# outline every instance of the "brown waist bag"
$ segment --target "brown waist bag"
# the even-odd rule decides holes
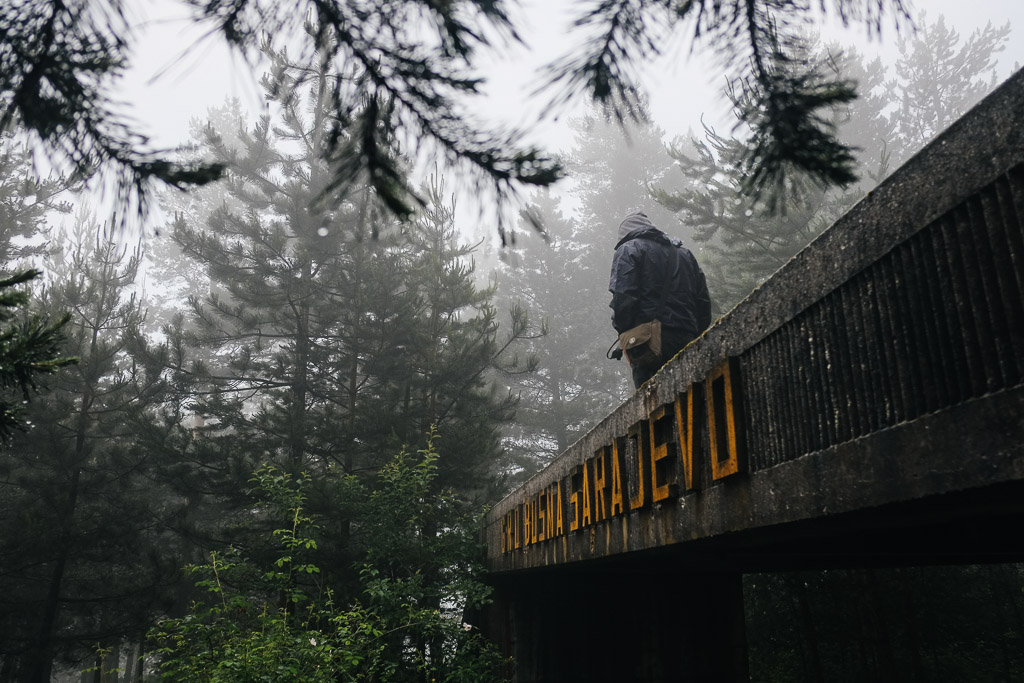
[[[662,350],[661,341],[661,323],[657,319],[633,328],[619,335],[619,344],[631,366],[641,367],[660,367],[662,360],[661,354]]]

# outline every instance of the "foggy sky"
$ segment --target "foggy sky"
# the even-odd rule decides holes
[[[224,47],[218,36],[205,38],[183,15],[181,5],[174,0],[143,0],[135,10],[140,29],[134,65],[120,93],[129,110],[159,147],[173,147],[187,140],[189,118],[202,116],[208,107],[221,104],[227,96],[237,96],[253,115],[263,107],[257,80],[262,70],[261,64],[254,69]],[[495,121],[527,130],[532,142],[551,148],[562,148],[569,142],[565,116],[536,123],[550,95],[530,96],[542,79],[538,74],[541,67],[564,53],[574,35],[567,26],[578,3],[567,0],[522,0],[512,15],[518,18],[524,45],[513,45],[478,62],[488,82],[486,99],[474,101],[473,110]],[[675,44],[664,45],[666,56],[650,65],[648,80],[653,117],[670,138],[700,128],[700,118],[722,125],[730,125],[728,104],[721,93],[724,78],[714,61],[704,53],[693,55],[678,38]],[[1015,62],[1024,64],[1024,3],[1019,0],[916,0],[911,7],[918,12],[924,8],[932,21],[941,14],[964,38],[990,20],[997,25],[1010,21],[1013,30],[1005,51],[997,56],[1001,79],[1008,77]],[[844,29],[834,23],[823,31],[823,37],[858,46],[862,52],[891,59],[896,55],[894,32],[885,33],[882,42],[867,42],[863,25]]]
[[[266,65],[251,65],[225,47],[219,35],[205,35],[194,25],[178,0],[140,0],[128,7],[138,27],[137,51],[118,95],[128,113],[158,148],[174,148],[189,140],[189,119],[203,119],[208,108],[221,105],[227,97],[238,97],[251,120],[266,110],[258,80]],[[574,141],[568,121],[587,107],[579,100],[574,108],[553,113],[545,108],[552,93],[533,94],[543,79],[543,67],[564,54],[580,36],[568,27],[580,10],[577,0],[524,0],[509,4],[524,44],[507,45],[476,62],[486,80],[485,97],[473,99],[470,111],[493,125],[516,128],[524,132],[524,141],[551,153],[568,149]],[[677,33],[675,42],[663,45],[664,55],[647,69],[647,84],[653,121],[665,131],[667,140],[701,129],[702,121],[727,134],[735,123],[723,91],[725,76],[708,49],[690,53],[688,38]],[[908,3],[917,18],[924,7],[931,22],[941,14],[963,39],[990,20],[998,26],[1010,20],[1012,32],[1005,51],[995,56],[1001,81],[1010,75],[1014,64],[1024,62],[1024,3],[1020,0],[912,0]],[[451,173],[450,185],[459,195],[458,223],[469,240],[496,240],[494,202],[468,189],[458,173]],[[862,53],[895,62],[897,37],[891,29],[883,34],[883,40],[868,42],[866,26],[858,25],[844,28],[834,21],[821,27],[823,40],[855,45]],[[505,206],[501,213],[514,226],[516,207]],[[151,226],[162,222],[159,208],[147,220]],[[424,177],[432,167],[430,160],[419,160]],[[567,186],[562,182],[554,191],[564,196]]]

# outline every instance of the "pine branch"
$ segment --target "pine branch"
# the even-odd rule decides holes
[[[147,138],[133,130],[110,106],[109,88],[123,73],[130,35],[120,0],[30,0],[0,7],[0,131],[21,126],[38,138],[60,166],[66,163],[76,177],[86,179],[104,175],[112,176],[124,219],[130,206],[141,216],[147,211],[151,188],[155,182],[181,189],[207,183],[220,176],[222,168],[215,164],[188,164],[171,160],[169,152],[150,151]]]
[[[609,109],[619,122],[635,116],[634,104],[642,94],[635,64],[658,54],[660,32],[674,29],[685,19],[693,26],[692,48],[702,41],[713,47],[730,75],[728,93],[742,122],[752,127],[752,138],[741,168],[748,175],[742,191],[757,198],[767,197],[773,209],[784,210],[786,194],[801,190],[794,178],[802,175],[822,186],[844,186],[855,181],[852,149],[839,142],[826,112],[857,97],[852,83],[829,77],[820,67],[802,59],[798,25],[807,20],[815,4],[788,0],[596,0],[577,18],[576,27],[593,29],[598,37],[552,65],[546,90],[559,89],[553,103],[562,104],[584,92]],[[908,16],[902,0],[833,0],[832,9],[844,22],[855,21],[865,23],[871,31],[880,32],[884,18],[891,15],[896,30]]]

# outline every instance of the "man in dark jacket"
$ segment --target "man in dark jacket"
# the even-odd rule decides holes
[[[644,213],[636,212],[626,217],[619,227],[619,237],[612,264],[609,289],[612,294],[612,325],[619,334],[655,319],[661,322],[662,344],[661,361],[655,366],[631,366],[634,384],[637,388],[655,374],[663,362],[669,359],[707,328],[711,321],[711,303],[705,277],[692,253],[677,240],[673,240],[653,225]]]

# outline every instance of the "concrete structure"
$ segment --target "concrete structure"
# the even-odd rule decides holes
[[[922,151],[671,362],[629,400],[490,513],[487,527],[488,562],[497,595],[489,629],[518,663],[518,681],[581,681],[746,680],[740,575],[770,569],[1024,559],[1024,285],[1024,72],[1017,74]]]

